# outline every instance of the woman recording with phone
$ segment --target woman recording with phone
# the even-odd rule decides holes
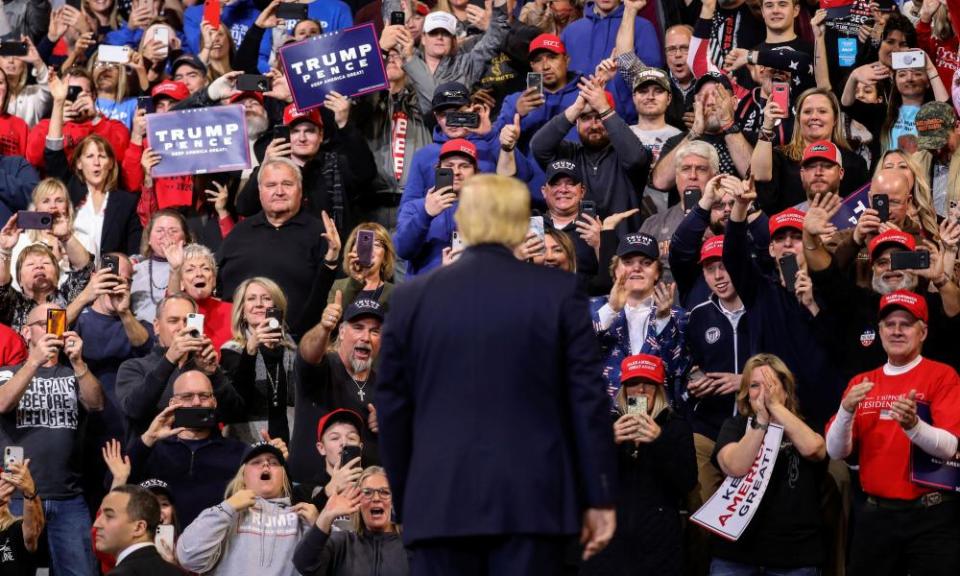
[[[213,254],[207,247],[200,244],[173,244],[166,249],[167,261],[171,268],[170,280],[167,289],[168,294],[181,291],[189,295],[197,304],[197,312],[203,316],[203,334],[209,337],[217,351],[232,337],[231,320],[232,308],[231,304],[213,296],[217,280],[217,265]]]
[[[665,369],[660,357],[646,354],[637,354],[623,359],[621,366],[621,386],[615,398],[617,410],[613,427],[615,441],[618,445],[619,491],[617,506],[617,530],[610,545],[583,566],[582,575],[606,574],[637,575],[645,574],[678,575],[682,573],[681,530],[683,522],[679,511],[682,502],[697,483],[697,467],[692,431],[689,425],[669,408],[664,387]]]
[[[229,424],[228,435],[246,442],[253,442],[260,438],[260,430],[266,429],[271,438],[281,438],[289,444],[293,420],[292,409],[299,372],[296,367],[296,344],[288,333],[286,323],[287,301],[282,289],[273,281],[264,277],[255,277],[246,280],[239,285],[233,298],[233,310],[231,318],[232,338],[221,347],[221,366],[228,375],[234,387],[244,400],[244,415],[242,420]]]
[[[727,476],[740,478],[749,472],[760,451],[771,423],[784,427],[779,450],[769,483],[754,516],[738,540],[731,541],[715,538],[710,575],[749,575],[766,572],[795,576],[814,576],[818,574],[825,555],[820,508],[820,489],[827,472],[825,439],[805,424],[799,414],[794,376],[779,357],[769,354],[756,354],[745,363],[737,398],[737,414],[726,420],[718,436],[713,456],[714,461]]]
[[[388,231],[381,224],[366,222],[357,226],[350,234],[344,246],[345,256],[342,267],[347,277],[335,281],[328,294],[327,303],[333,303],[338,290],[342,292],[343,301],[352,302],[359,296],[376,299],[387,312],[389,298],[394,288],[393,280],[396,257],[396,251]]]

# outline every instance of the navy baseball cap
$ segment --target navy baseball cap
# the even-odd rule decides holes
[[[548,165],[546,173],[546,182],[552,184],[557,176],[568,176],[577,184],[581,183],[582,179],[577,164],[571,160],[555,160]]]
[[[242,464],[245,464],[254,458],[262,454],[266,453],[274,455],[278,460],[281,465],[286,466],[286,462],[281,450],[268,442],[262,441],[253,444],[248,447],[242,459]]]
[[[621,240],[616,253],[617,256],[622,258],[629,255],[640,254],[647,257],[652,260],[658,260],[660,256],[658,242],[653,236],[643,233],[626,234]]]
[[[382,322],[384,318],[383,308],[380,303],[376,300],[368,298],[359,298],[351,303],[348,307],[344,316],[345,321],[350,322],[362,317],[374,317]]]
[[[695,85],[693,93],[695,94],[699,93],[703,86],[708,83],[712,82],[720,84],[728,91],[732,92],[732,85],[726,74],[714,71],[706,73],[697,79]]]
[[[199,71],[200,73],[205,75],[207,72],[207,67],[196,55],[190,54],[183,54],[175,60],[171,68],[171,72],[175,74],[177,69],[182,65],[186,65]]]
[[[448,108],[458,108],[470,103],[469,98],[470,94],[466,86],[458,82],[447,82],[438,86],[433,95],[432,102],[432,112],[438,112]]]

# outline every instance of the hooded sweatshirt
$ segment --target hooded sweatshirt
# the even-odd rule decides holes
[[[289,498],[264,499],[257,497],[253,507],[238,513],[226,501],[216,506],[206,509],[184,531],[177,543],[176,556],[182,567],[188,571],[202,574],[230,576],[254,575],[259,576],[296,576],[298,572],[291,561],[296,547],[311,525],[291,510]]]
[[[569,69],[591,74],[600,62],[610,56],[615,46],[617,33],[622,21],[624,8],[621,3],[610,14],[603,16],[597,13],[594,1],[589,1],[584,10],[583,17],[573,22],[562,31],[561,38],[570,56]],[[635,21],[634,51],[639,59],[647,66],[662,67],[664,62],[658,34],[653,24],[644,18],[638,16]],[[632,87],[626,85],[622,77],[618,75],[607,84],[607,90],[613,93],[618,113],[630,123],[636,122],[636,113],[632,98]]]

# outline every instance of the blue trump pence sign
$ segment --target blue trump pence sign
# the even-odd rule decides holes
[[[280,48],[280,57],[294,102],[298,111],[305,111],[322,106],[327,94],[334,91],[348,97],[356,96],[388,88],[385,70],[373,24],[366,24],[311,38]]]
[[[250,153],[243,105],[237,105],[202,108],[147,115],[147,135],[150,148],[159,153],[162,160],[151,171],[152,177],[163,177],[244,170],[251,167]]]

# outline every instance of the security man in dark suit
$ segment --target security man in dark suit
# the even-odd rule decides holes
[[[154,536],[161,517],[159,503],[155,495],[148,489],[135,485],[122,485],[113,488],[104,498],[94,525],[96,529],[95,547],[98,552],[116,555],[116,567],[106,576],[182,576],[182,572],[175,566],[165,561],[160,555],[154,545]]]
[[[562,570],[563,549],[571,534],[580,534],[586,558],[606,547],[615,530],[615,455],[598,348],[591,325],[588,303],[573,274],[520,262],[510,251],[525,238],[529,224],[529,192],[519,181],[501,176],[479,175],[464,183],[455,217],[460,236],[469,247],[454,264],[397,286],[383,333],[378,387],[375,397],[379,423],[381,456],[388,474],[398,521],[403,524],[403,537],[411,552],[411,575],[554,575]]]

